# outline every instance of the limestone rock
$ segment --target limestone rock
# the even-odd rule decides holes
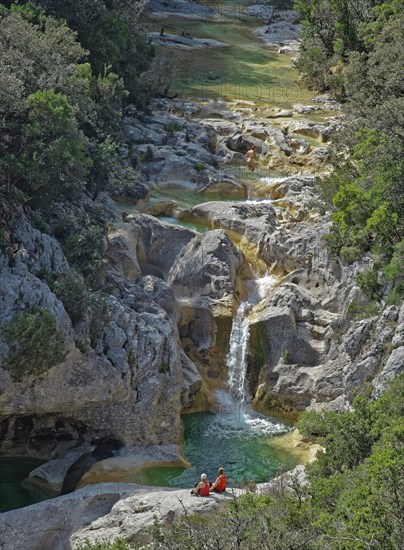
[[[93,451],[95,447],[85,443],[84,445],[71,449],[64,454],[63,458],[51,460],[41,465],[30,472],[28,479],[31,483],[43,485],[52,490],[57,492],[61,492],[66,475],[67,472],[72,465],[85,455]]]
[[[189,243],[198,234],[194,231],[184,227],[177,226],[155,219],[154,217],[143,214],[126,216],[126,221],[130,226],[136,230],[140,229],[140,236],[137,246],[137,258],[144,271],[147,266],[153,267],[160,271],[161,277],[165,278],[176,261],[183,247]]]
[[[202,5],[185,0],[177,0],[173,3],[169,3],[163,0],[149,0],[147,7],[147,11],[151,12],[154,17],[160,17],[175,16],[190,19],[203,20],[207,18],[213,18],[216,13],[214,9],[207,5]]]
[[[163,46],[184,49],[190,50],[197,49],[229,46],[226,43],[211,39],[205,38],[194,38],[188,35],[165,34],[161,35],[160,32],[152,32],[148,35],[151,42]]]

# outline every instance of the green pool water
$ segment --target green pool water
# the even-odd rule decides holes
[[[33,486],[23,481],[31,471],[45,462],[39,459],[27,458],[9,458],[0,458],[0,512],[23,507],[54,497],[56,494],[47,490]]]
[[[209,480],[215,480],[218,466],[224,467],[231,486],[238,486],[247,482],[264,482],[272,478],[282,469],[292,469],[299,461],[289,453],[276,448],[273,441],[277,436],[287,433],[289,429],[286,425],[272,418],[257,414],[252,411],[243,412],[226,392],[222,392],[222,403],[217,413],[194,413],[183,416],[185,432],[183,443],[183,452],[185,457],[191,464],[191,468],[169,467],[152,467],[134,475],[132,481],[152,486],[191,487],[199,480],[201,473],[207,473]]]

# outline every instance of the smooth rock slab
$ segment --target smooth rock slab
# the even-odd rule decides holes
[[[45,486],[55,491],[61,492],[66,475],[70,467],[85,454],[92,452],[96,447],[85,443],[84,445],[70,450],[61,458],[51,460],[31,471],[28,477],[28,481],[43,486]]]
[[[187,50],[229,46],[229,44],[212,39],[202,38],[193,38],[189,36],[176,35],[172,34],[165,34],[162,36],[156,32],[149,33],[150,42],[160,45],[174,48],[189,49]]]

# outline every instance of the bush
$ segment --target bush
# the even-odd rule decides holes
[[[106,231],[106,226],[96,211],[87,212],[77,209],[64,207],[62,211],[57,216],[54,226],[54,230],[55,236],[61,241],[62,246],[70,265],[72,266],[84,276],[86,283],[89,288],[99,288],[102,284],[104,273],[104,262],[102,256]]]
[[[203,171],[206,167],[204,163],[197,161],[199,162],[195,162],[193,168],[198,172]]]
[[[9,371],[13,380],[19,382],[28,375],[39,375],[65,360],[67,354],[65,350],[63,337],[57,327],[55,318],[46,308],[32,307],[26,312],[17,314],[5,327],[5,338],[10,348],[10,353],[3,364],[3,368]]]
[[[354,319],[357,320],[373,317],[379,314],[381,307],[379,303],[375,302],[365,303],[367,304],[356,302],[358,301],[354,300],[348,305],[348,313],[353,316]]]
[[[96,346],[98,340],[101,336],[104,329],[106,325],[108,317],[108,306],[106,302],[105,297],[102,293],[98,292],[92,294],[89,296],[90,316],[90,320],[89,333],[90,339],[92,346]]]
[[[375,268],[361,272],[356,275],[355,280],[365,296],[371,300],[380,300],[382,296],[382,286],[379,282],[378,270]]]
[[[102,541],[94,543],[87,541],[74,547],[74,550],[130,550],[130,546],[123,538],[118,538],[113,541]]]
[[[88,293],[82,277],[73,269],[70,269],[65,272],[57,275],[57,278],[51,287],[56,296],[61,300],[71,320],[73,325],[82,319],[87,308],[88,304]]]

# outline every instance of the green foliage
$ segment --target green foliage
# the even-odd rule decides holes
[[[296,427],[304,437],[310,437],[312,436],[324,438],[331,433],[337,413],[327,412],[304,411],[304,412],[300,414]]]
[[[394,251],[391,259],[385,270],[387,278],[392,281],[398,278],[403,278],[404,274],[404,240],[402,240],[394,246]]]
[[[159,373],[164,373],[168,372],[170,367],[168,362],[163,362],[159,368]]]
[[[144,107],[150,99],[150,87],[144,73],[148,68],[154,54],[154,50],[139,22],[139,17],[143,6],[143,2],[135,2],[131,0],[86,0],[79,2],[72,0],[61,2],[54,0],[35,0],[38,4],[55,17],[66,20],[69,26],[77,32],[79,41],[89,52],[89,61],[96,76],[104,75],[106,66],[122,79],[129,94],[128,99],[140,107]]]
[[[127,359],[129,366],[133,367],[136,366],[137,360],[136,356],[133,350],[131,349],[129,349],[127,353]]]
[[[154,159],[154,154],[152,148],[149,146],[148,145],[146,151],[142,153],[139,157],[140,162],[149,162]]]
[[[43,90],[30,95],[26,99],[28,122],[22,127],[21,142],[22,150],[18,159],[18,164],[25,182],[23,190],[41,200],[55,194],[60,195],[76,196],[83,186],[84,179],[92,163],[91,159],[85,154],[85,138],[78,128],[77,122],[73,114],[73,109],[65,95],[48,90]]]
[[[378,315],[380,312],[381,307],[379,303],[375,302],[365,303],[361,303],[354,300],[349,304],[348,313],[356,320],[364,319]]]
[[[179,123],[175,122],[171,122],[164,125],[164,127],[165,131],[169,134],[174,134],[174,133],[182,131],[183,128]]]
[[[378,268],[374,268],[359,273],[356,275],[355,280],[358,285],[361,289],[364,295],[371,300],[380,300],[382,293],[382,286],[379,281]]]
[[[281,356],[284,362],[286,363],[288,362],[290,358],[290,354],[288,350],[286,349],[284,349],[281,354]]]
[[[390,292],[388,297],[387,302],[390,305],[400,305],[404,300],[404,283],[401,282],[394,288]]]
[[[298,0],[297,7],[303,19],[303,42],[298,66],[311,86],[318,89],[334,91],[346,100],[345,111],[348,115],[346,129],[339,137],[340,148],[350,147],[352,156],[335,169],[334,174],[322,182],[321,197],[325,207],[332,211],[333,226],[326,239],[329,249],[348,263],[360,260],[363,255],[370,252],[380,258],[379,281],[374,274],[363,275],[359,285],[371,299],[382,299],[382,285],[388,278],[397,288],[403,281],[390,274],[394,267],[388,267],[395,253],[395,246],[402,241],[404,233],[404,122],[404,89],[402,83],[402,53],[404,46],[404,31],[403,0],[308,0]],[[393,287],[391,299],[396,300],[402,293]],[[395,258],[402,264],[402,258],[396,254]]]
[[[156,521],[152,532],[155,550],[171,550],[216,548],[222,550],[249,550],[257,548],[264,550],[318,549],[325,550],[367,550],[374,547],[383,550],[401,550],[403,541],[404,471],[404,428],[402,422],[404,395],[404,376],[394,381],[390,389],[376,401],[369,400],[367,396],[357,396],[352,412],[340,414],[333,412],[305,412],[299,420],[299,427],[305,435],[319,435],[327,450],[308,469],[310,485],[305,489],[292,481],[292,492],[285,491],[282,485],[267,494],[259,494],[249,491],[207,516],[194,516],[184,507],[184,516],[175,518],[169,527],[160,528]]]
[[[57,217],[54,223],[54,234],[61,242],[65,253],[70,265],[79,271],[85,278],[86,285],[91,289],[96,288],[103,284],[104,274],[104,262],[102,256],[106,230],[104,223],[98,218],[97,211],[85,211],[73,208],[64,208],[57,212]]]
[[[65,272],[57,275],[56,279],[50,287],[55,294],[62,302],[71,320],[73,325],[82,319],[87,309],[88,303],[88,293],[82,277],[73,269],[70,269]]]
[[[89,332],[91,344],[93,347],[96,346],[99,339],[100,338],[105,327],[108,319],[108,306],[105,297],[101,292],[95,292],[89,295],[90,321]]]
[[[118,538],[112,541],[104,541],[93,543],[87,541],[78,545],[73,548],[76,550],[130,550],[130,546],[123,538]]]
[[[10,349],[10,353],[3,364],[3,368],[9,371],[14,381],[19,382],[29,375],[39,375],[65,360],[66,354],[64,347],[64,340],[57,326],[54,316],[46,308],[33,307],[25,312],[17,314],[5,327],[4,331],[5,337]]]
[[[132,166],[122,159],[122,113],[124,102],[129,98],[139,104],[145,104],[148,98],[147,83],[142,74],[148,66],[152,51],[138,25],[138,3],[118,0],[107,3],[101,0],[91,0],[81,3],[71,1],[62,3],[50,0],[34,2],[7,3],[9,9],[2,7],[0,15],[0,122],[0,181],[10,196],[16,190],[35,208],[44,208],[60,199],[74,201],[85,188],[95,195],[104,189],[117,193],[136,184],[137,175]],[[77,33],[86,51],[77,40],[77,35]],[[88,54],[90,62],[83,62]],[[125,88],[125,83],[130,83],[130,89]]]
[[[198,172],[199,172],[203,171],[206,167],[204,163],[198,161],[194,163],[193,168]]]

